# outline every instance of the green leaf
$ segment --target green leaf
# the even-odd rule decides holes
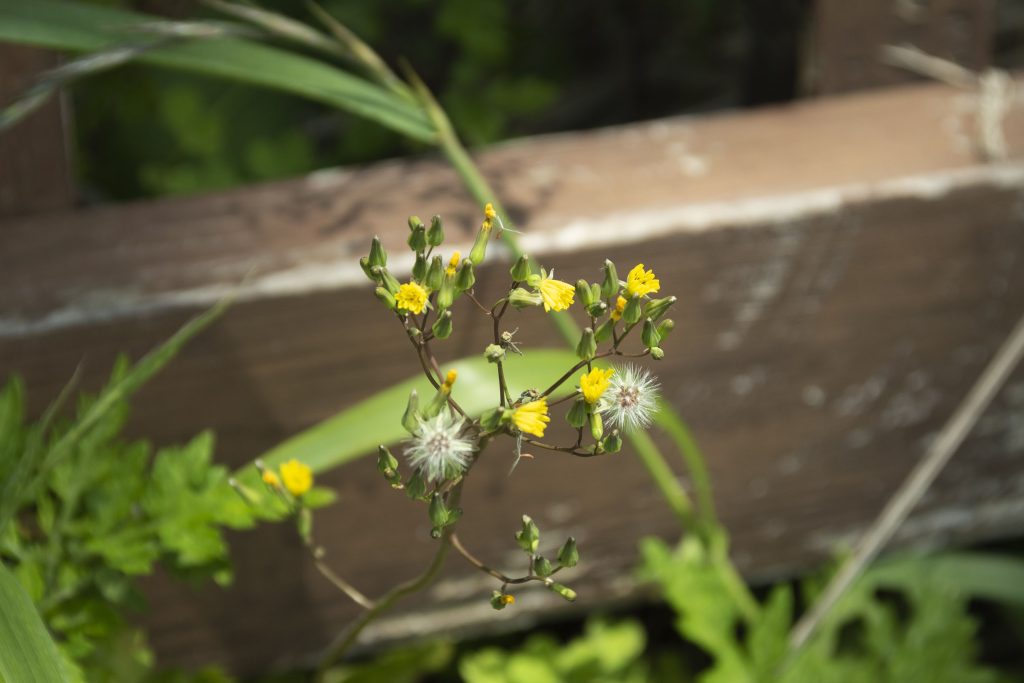
[[[435,130],[421,109],[384,88],[323,62],[288,51],[233,37],[213,37],[172,42],[137,55],[141,62],[199,73],[286,92],[325,103],[364,117],[420,141],[435,141]],[[165,35],[174,35],[174,24],[158,17],[66,0],[0,0],[0,40],[51,48],[91,52],[152,39],[155,28]]]
[[[873,585],[905,587],[910,586],[924,577],[977,598],[1024,608],[1024,561],[1012,557],[977,552],[979,553],[953,553],[911,558],[901,558],[882,563],[870,569],[863,579]]]
[[[18,581],[4,565],[0,564],[0,680],[10,683],[61,683],[68,680],[62,668],[60,655],[56,646],[42,622],[31,600]]]
[[[411,390],[416,389],[420,396],[430,397],[436,392],[424,377],[420,376],[393,386],[362,401],[285,441],[261,456],[266,466],[272,470],[293,457],[311,467],[314,472],[322,472],[341,465],[377,449],[377,445],[395,443],[408,435],[401,424],[402,413]],[[443,370],[456,369],[459,377],[451,396],[471,415],[477,415],[496,405],[498,393],[494,367],[480,355],[444,364]],[[513,397],[527,388],[543,388],[578,361],[571,351],[541,349],[532,351],[523,357],[510,357],[504,366]],[[258,474],[253,466],[247,466],[238,475],[245,483],[258,483]],[[556,399],[573,391],[572,382],[566,382],[552,396]]]

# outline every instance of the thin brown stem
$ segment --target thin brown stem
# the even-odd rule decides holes
[[[323,560],[323,548],[310,545],[309,547],[312,558],[316,567],[321,574],[337,588],[344,593],[355,602],[366,609],[373,609],[375,605],[374,601],[369,598],[340,576],[333,571]]]
[[[468,561],[472,565],[481,571],[486,573],[499,580],[506,585],[512,585],[523,584],[533,581],[546,582],[546,578],[532,574],[532,569],[530,574],[526,576],[513,578],[508,576],[497,570],[487,565],[475,557],[462,543],[457,534],[452,533],[449,540],[453,548]],[[552,571],[551,575],[557,573],[563,567],[559,566]]]

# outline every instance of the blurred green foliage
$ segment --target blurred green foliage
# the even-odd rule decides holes
[[[501,0],[324,0],[323,5],[395,65],[406,59],[435,91],[459,131],[471,146],[515,136],[606,125],[736,102],[745,32],[741,0],[657,0],[637,6],[617,0],[597,0],[587,3],[505,2]],[[245,86],[139,66],[129,66],[83,81],[73,89],[80,185],[96,198],[117,199],[223,189],[234,185],[291,176],[322,167],[364,162],[417,151],[421,148],[374,124],[303,100]],[[198,4],[174,0],[87,0],[182,18],[211,15]],[[316,25],[302,4],[287,0],[266,0],[259,5]]]

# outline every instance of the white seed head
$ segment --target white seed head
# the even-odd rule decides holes
[[[659,384],[646,369],[631,364],[617,370],[612,376],[608,388],[604,393],[599,404],[599,409],[605,419],[614,426],[625,431],[632,431],[647,428],[657,408],[656,403],[658,394]]]
[[[427,481],[438,482],[457,477],[465,471],[475,447],[474,441],[463,436],[464,418],[454,415],[445,407],[436,417],[420,421],[404,451],[410,463]]]

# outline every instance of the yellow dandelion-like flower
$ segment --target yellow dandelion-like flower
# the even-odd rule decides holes
[[[453,277],[456,273],[457,267],[461,259],[461,254],[456,250],[453,254],[445,271],[447,275]]]
[[[395,298],[397,308],[407,310],[416,314],[422,313],[426,306],[428,298],[428,293],[422,286],[414,282],[401,284]]]
[[[506,606],[514,604],[516,600],[514,596],[509,594],[504,594],[500,596],[500,601]]]
[[[543,398],[520,406],[513,412],[512,419],[517,428],[523,432],[542,438],[547,425],[550,421],[546,399]]]
[[[268,470],[264,470],[262,474],[262,481],[268,486],[274,489],[280,488],[281,483],[279,477],[272,471]]]
[[[443,383],[441,389],[442,390],[450,393],[451,389],[455,382],[458,374],[456,370],[452,369],[453,370],[449,370]]]
[[[660,282],[655,276],[654,272],[649,270],[645,270],[642,263],[634,267],[628,274],[626,287],[627,291],[631,297],[642,296],[651,293],[658,292],[660,288]]]
[[[616,299],[615,309],[611,312],[610,317],[613,321],[617,321],[621,319],[627,301],[624,297],[620,296]]]
[[[613,369],[602,370],[598,368],[594,368],[589,372],[580,376],[580,387],[586,402],[592,404],[598,401],[609,385],[610,378],[614,373]]]
[[[544,275],[536,286],[541,295],[545,311],[560,311],[568,309],[574,303],[575,287],[561,280],[553,279],[554,271],[549,274]]]
[[[309,466],[295,459],[291,459],[280,466],[281,479],[282,479],[285,487],[292,495],[297,497],[301,496],[310,490],[313,480],[312,471]]]
[[[489,221],[493,221],[497,216],[497,214],[494,208],[492,203],[489,202],[485,205],[484,210],[485,216]]]

